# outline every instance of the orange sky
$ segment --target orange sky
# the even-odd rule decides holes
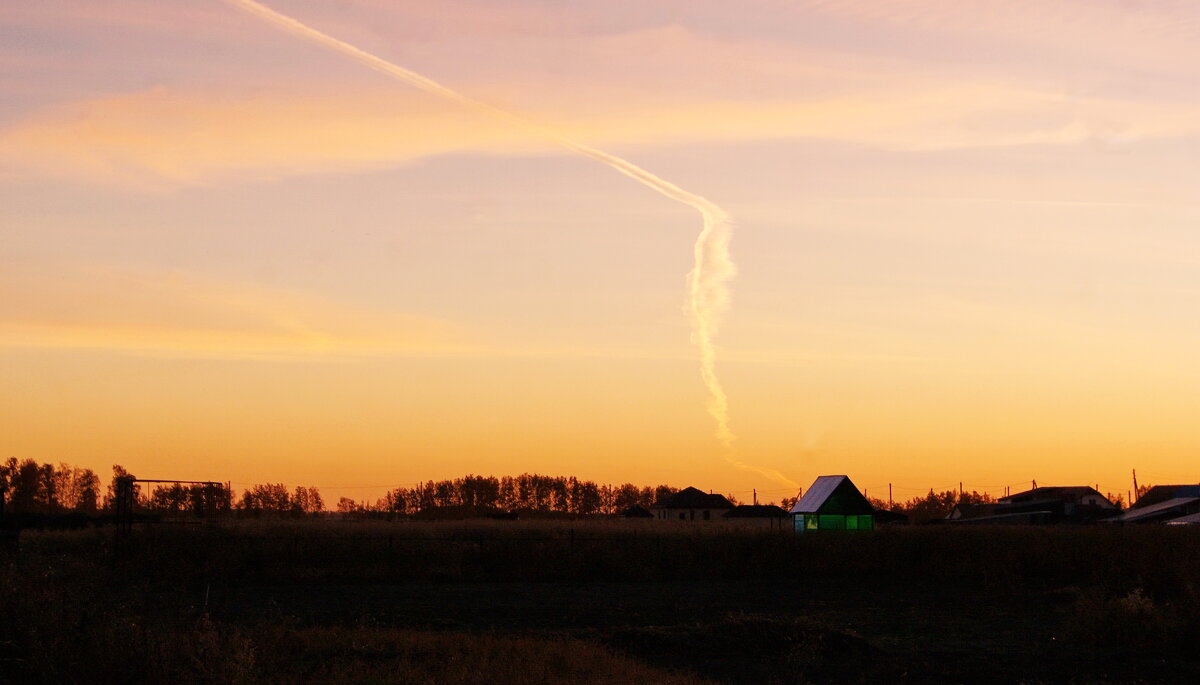
[[[316,484],[330,497],[376,497],[387,486],[472,473],[542,473],[784,495],[791,487],[728,462],[715,436],[683,302],[699,220],[692,211],[532,135],[429,96],[247,16],[223,2],[64,1],[0,7],[0,455],[107,468],[119,462],[141,476]],[[874,496],[894,482],[898,498],[932,487],[1088,483],[1124,493],[1134,466],[1141,482],[1200,481],[1193,410],[1200,398],[1196,184],[1200,163],[1200,18],[1193,6],[1072,0],[1004,3],[683,2],[542,3],[529,0],[418,2],[276,0],[270,6],[384,58],[629,160],[721,205],[737,222],[731,250],[739,271],[718,341],[717,369],[727,391],[737,459],[805,485],[821,473],[847,473]]]

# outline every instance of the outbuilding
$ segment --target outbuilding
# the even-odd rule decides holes
[[[872,530],[874,526],[874,508],[847,476],[842,475],[819,476],[790,511],[795,531],[801,533],[822,530]]]
[[[728,523],[743,526],[757,526],[778,529],[783,529],[789,516],[788,512],[780,507],[772,505],[749,504],[751,505],[737,505],[723,515],[723,520]]]
[[[648,509],[640,505],[636,504],[627,508],[621,512],[621,516],[625,518],[653,518],[654,514]]]

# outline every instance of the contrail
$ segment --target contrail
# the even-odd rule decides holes
[[[715,371],[716,354],[714,340],[722,315],[729,307],[729,283],[737,272],[728,250],[732,225],[729,215],[713,202],[683,189],[626,160],[567,138],[555,131],[459,93],[433,80],[321,32],[252,0],[224,0],[230,4],[282,29],[348,56],[362,64],[432,94],[530,131],[576,153],[599,162],[672,199],[695,209],[703,217],[703,227],[694,245],[694,266],[688,277],[687,309],[693,330],[692,338],[700,353],[701,376],[709,394],[707,409],[716,422],[716,436],[724,448],[725,459],[734,466],[753,471],[793,487],[798,485],[776,470],[747,464],[734,457],[734,436],[729,424],[727,397]]]

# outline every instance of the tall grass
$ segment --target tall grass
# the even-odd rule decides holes
[[[1138,588],[1152,595],[1183,592],[1200,585],[1200,530],[1182,527],[908,527],[861,533],[806,534],[716,526],[691,526],[660,522],[535,522],[359,523],[275,521],[184,527],[150,526],[134,531],[121,547],[118,567],[137,576],[228,582],[310,583],[419,580],[474,581],[758,579],[786,576],[913,580],[1010,588],[1081,586],[1128,592]],[[98,561],[113,555],[111,531],[91,531],[26,534],[21,541],[26,554]]]
[[[250,521],[191,526],[139,526],[116,548],[113,530],[25,533],[19,554],[0,563],[0,682],[419,682],[553,683],[691,682],[688,676],[650,668],[599,645],[574,640],[478,634],[463,625],[448,633],[419,633],[375,625],[317,625],[282,616],[277,621],[221,622],[209,617],[201,601],[206,587],[289,583],[313,588],[351,583],[742,580],[851,580],[843,586],[973,586],[989,593],[1070,588],[1078,598],[1067,619],[1075,626],[1068,634],[1090,649],[1180,652],[1200,638],[1200,530],[1168,527],[998,528],[909,527],[862,533],[795,535],[789,532],[657,522],[408,522]],[[849,642],[818,656],[781,651],[782,657],[813,675],[845,667],[835,656],[858,645]],[[639,640],[685,652],[687,645],[672,646],[672,633],[635,632],[614,646],[637,656]],[[715,644],[728,642],[728,625],[709,635]],[[757,643],[759,623],[742,625]]]
[[[8,624],[0,630],[0,683],[89,683],[102,684],[153,683],[279,683],[332,684],[355,683],[429,683],[499,685],[549,685],[568,682],[592,685],[611,683],[681,685],[706,682],[696,677],[638,663],[601,645],[565,638],[507,637],[456,632],[431,633],[369,625],[339,626],[302,625],[286,619],[242,624],[217,623],[203,613],[133,613],[111,604],[100,604],[106,615],[88,615],[85,607],[7,599],[0,604],[0,617]],[[28,599],[46,600],[45,592]]]

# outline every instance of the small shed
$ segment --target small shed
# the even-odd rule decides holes
[[[846,475],[829,475],[818,477],[791,510],[794,529],[798,533],[826,530],[873,530],[875,509]]]
[[[653,518],[654,514],[648,509],[640,505],[636,504],[627,508],[621,512],[621,516],[625,518]]]
[[[789,515],[787,511],[780,507],[772,505],[749,504],[751,505],[738,505],[724,514],[723,518],[725,522],[743,526],[758,526],[782,529]]]

